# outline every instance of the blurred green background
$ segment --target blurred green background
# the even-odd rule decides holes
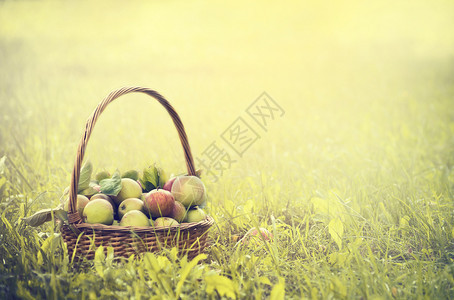
[[[275,2],[211,1],[1,1],[0,6],[0,50],[1,152],[36,166],[43,184],[66,185],[85,122],[95,107],[110,91],[123,86],[146,86],[161,92],[177,109],[185,125],[195,158],[215,140],[221,144],[220,135],[265,90],[287,113],[272,122],[266,131],[258,131],[261,137],[223,176],[223,181],[260,173],[272,174],[290,186],[299,179],[332,182],[354,176],[366,169],[383,170],[380,159],[390,156],[409,167],[424,154],[435,155],[449,151],[454,126],[452,91],[454,56],[454,3],[450,1],[289,1],[284,4]],[[157,160],[171,173],[184,172],[184,160],[177,136],[169,117],[159,105],[144,95],[129,95],[113,103],[101,117],[89,144],[87,155],[97,168],[140,168]],[[309,185],[308,194],[317,187]]]
[[[361,298],[368,299],[425,297],[435,299],[453,298],[454,258],[454,39],[454,1],[236,1],[0,1],[0,255],[0,298],[91,298],[172,297],[175,286],[184,283],[182,292],[187,299],[215,297],[212,284],[203,279],[220,273],[238,298],[267,297],[274,293],[290,298]],[[75,155],[87,119],[101,100],[111,91],[124,86],[144,86],[157,90],[173,104],[185,125],[194,157],[199,158],[214,141],[237,161],[215,182],[203,176],[209,195],[207,211],[216,220],[209,237],[215,244],[208,250],[209,259],[192,270],[188,278],[179,275],[186,270],[183,262],[169,264],[159,277],[170,289],[161,289],[152,275],[136,280],[146,270],[138,263],[114,264],[108,261],[84,269],[70,264],[58,244],[48,245],[53,239],[51,223],[32,229],[21,220],[42,208],[56,207],[65,187],[69,185]],[[167,113],[154,99],[140,93],[121,97],[108,107],[96,124],[86,152],[96,171],[140,169],[156,161],[169,173],[184,173],[185,164],[177,133]],[[223,140],[221,134],[240,116],[261,136],[240,158]],[[245,110],[265,91],[286,111],[284,115],[275,117],[264,130],[254,123]],[[267,227],[275,236],[272,242],[255,248],[235,242],[253,226]]]

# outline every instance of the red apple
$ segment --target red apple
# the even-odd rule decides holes
[[[170,217],[176,220],[180,223],[183,222],[184,219],[186,215],[186,209],[184,206],[184,205],[177,201],[175,201],[175,203],[171,213],[169,216]]]
[[[177,177],[174,177],[172,178],[166,182],[164,186],[163,185],[163,189],[168,191],[171,192],[171,189],[173,184]]]
[[[144,205],[146,210],[148,211],[151,217],[166,217],[170,215],[172,211],[175,204],[175,200],[173,196],[169,191],[161,189],[154,189],[148,193],[145,197]]]

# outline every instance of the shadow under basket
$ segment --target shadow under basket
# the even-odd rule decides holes
[[[169,227],[131,227],[84,223],[76,209],[78,186],[80,175],[80,170],[87,144],[95,123],[108,104],[122,95],[135,92],[147,94],[158,101],[168,112],[177,130],[183,149],[188,175],[197,176],[191,151],[183,124],[175,110],[165,98],[155,91],[148,88],[138,87],[126,87],[112,92],[100,103],[86,122],[85,131],[80,141],[72,174],[69,195],[68,224],[62,224],[61,229],[63,239],[66,244],[70,257],[74,256],[80,259],[93,259],[97,248],[101,245],[105,247],[113,247],[115,256],[127,257],[144,252],[155,252],[165,248],[176,247],[181,255],[187,255],[191,259],[203,252],[207,245],[207,237],[209,229],[215,221],[209,216],[197,223],[183,223]]]

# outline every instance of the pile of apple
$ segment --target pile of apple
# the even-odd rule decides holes
[[[183,175],[174,177],[164,182],[162,181],[163,177],[159,178],[152,184],[145,179],[137,180],[137,174],[123,176],[117,179],[118,193],[103,193],[102,186],[103,180],[109,180],[108,174],[97,174],[97,179],[101,179],[101,185],[92,185],[90,194],[83,191],[78,194],[76,207],[84,223],[123,226],[140,226],[167,227],[184,223],[198,222],[204,220],[207,216],[203,209],[199,207],[205,205],[207,197],[205,186],[199,177]],[[68,199],[65,205],[65,210],[68,210]],[[110,182],[104,181],[106,186]]]

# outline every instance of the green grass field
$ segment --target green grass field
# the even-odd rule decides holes
[[[81,1],[0,1],[0,299],[294,299],[454,299],[454,6],[453,1],[341,1],[334,3],[315,1],[252,4],[246,1]],[[21,219],[41,209],[55,207],[69,183],[77,148],[86,121],[96,106],[110,91],[125,86],[145,86],[159,91],[174,105],[184,123],[195,158],[203,158],[213,141],[235,160],[215,182],[206,168],[203,178],[209,193],[207,212],[216,220],[209,237],[213,243],[203,260],[189,262],[169,250],[150,255],[147,260],[118,260],[109,255],[79,264],[71,262],[52,223],[30,228]],[[168,173],[185,173],[185,162],[176,131],[166,111],[148,96],[132,93],[111,104],[97,123],[85,155],[97,170],[139,170],[157,161]],[[240,156],[221,137],[240,116],[260,137]],[[257,125],[246,110],[264,91],[285,111],[267,119],[265,129]],[[236,241],[254,226],[265,227],[275,235],[272,241],[248,246]]]

